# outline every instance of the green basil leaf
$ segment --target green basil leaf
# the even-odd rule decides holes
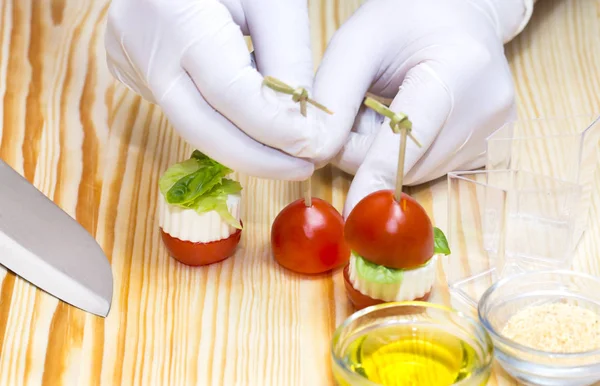
[[[213,210],[217,212],[225,222],[234,227],[240,229],[242,228],[241,223],[236,218],[232,216],[228,209],[227,202],[228,195],[238,194],[241,192],[242,188],[239,182],[228,179],[223,179],[220,185],[216,186],[208,193],[200,197],[195,201],[187,206],[192,209],[193,209],[200,214],[208,212]]]
[[[449,255],[451,252],[448,242],[445,235],[444,234],[439,228],[435,227],[434,228],[434,253],[436,254],[440,254]]]
[[[219,195],[223,196],[235,194],[239,194],[242,190],[241,184],[237,181],[232,180],[224,178],[220,185],[211,190],[210,195],[213,196]]]
[[[159,181],[159,187],[167,203],[188,209],[192,209],[199,213],[203,213],[215,210],[228,224],[241,229],[241,223],[229,213],[227,205],[228,195],[237,194],[242,190],[241,185],[236,181],[224,177],[232,172],[232,170],[205,155],[196,149],[189,159],[171,166],[161,177]]]
[[[199,174],[200,169],[183,177],[176,182],[168,191],[165,197],[168,203],[173,204],[186,204],[186,197],[189,197],[189,186],[192,182]]]
[[[159,188],[164,197],[166,196],[168,191],[176,182],[185,177],[199,170],[202,166],[197,160],[192,158],[179,163],[175,164],[168,168],[166,172],[162,175],[159,181]]]
[[[198,150],[194,150],[191,156],[191,158],[196,159],[200,161],[212,161],[210,158]]]
[[[236,228],[241,229],[242,228],[241,224],[229,211],[227,204],[227,197],[214,197],[202,197],[196,204],[194,208],[198,213],[203,213],[215,210],[219,214],[223,221],[232,226]]]
[[[403,275],[404,271],[400,269],[394,269],[375,264],[352,252],[356,265],[357,273],[364,279],[370,282],[382,284],[389,284],[400,283],[403,279]]]
[[[210,158],[204,154],[197,150],[194,150],[194,151],[191,156],[191,159],[194,159],[198,161],[200,165],[204,166],[219,167],[225,167],[216,161]],[[229,172],[233,172],[230,169],[226,168]]]
[[[222,178],[227,174],[229,174],[229,170],[224,167],[215,166],[213,167],[205,166],[195,172],[183,177],[172,186],[167,193],[166,198],[166,202],[173,204],[184,204],[195,200],[202,195],[208,192],[215,186],[221,183]]]

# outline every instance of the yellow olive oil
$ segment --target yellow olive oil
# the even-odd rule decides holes
[[[391,325],[393,326],[380,326],[359,336],[347,346],[345,360],[347,365],[352,371],[377,384],[387,386],[440,386],[451,385],[467,378],[480,366],[479,357],[473,347],[466,341],[449,332],[439,328],[425,325],[415,326]]]

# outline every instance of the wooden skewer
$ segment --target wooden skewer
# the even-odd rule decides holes
[[[310,176],[304,183],[304,196],[305,206],[307,207],[311,207],[312,205],[312,185],[311,181],[312,179]],[[307,105],[306,100],[302,99],[301,101],[300,99],[300,106],[301,114],[306,117],[307,115]]]
[[[404,169],[407,140],[408,129],[404,127],[401,131],[401,135],[400,148],[397,167],[397,174],[395,192],[395,197],[396,201],[400,201],[402,196],[403,184]]]
[[[409,136],[417,146],[421,148],[421,145],[417,139],[411,134],[412,124],[406,115],[394,113],[385,105],[376,98],[369,96],[367,96],[365,100],[365,105],[371,108],[380,114],[390,119],[390,125],[394,133],[401,133],[399,154],[397,164],[397,169],[396,184],[394,194],[395,199],[399,202],[402,196],[405,158],[407,143],[407,139]]]
[[[291,95],[293,100],[300,103],[300,112],[305,118],[307,115],[307,103],[310,103],[317,108],[329,114],[333,114],[334,113],[324,106],[308,97],[308,92],[303,88],[297,88],[295,89],[276,78],[267,76],[262,83],[276,91]],[[312,206],[312,189],[311,178],[309,177],[304,184],[304,197],[305,205],[308,207]]]

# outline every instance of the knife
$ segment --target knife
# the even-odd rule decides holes
[[[0,159],[0,264],[40,289],[71,305],[96,315],[106,317],[109,313],[113,290],[113,277],[109,262],[101,248],[92,236],[76,221],[17,172]]]

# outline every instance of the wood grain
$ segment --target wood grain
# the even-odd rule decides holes
[[[236,176],[244,187],[243,217],[246,225],[237,255],[221,264],[195,270],[181,265],[169,257],[161,243],[157,223],[157,180],[167,166],[188,155],[191,149],[182,142],[159,110],[113,81],[105,65],[103,35],[108,1],[75,0],[1,0],[0,5],[0,122],[0,156],[86,227],[101,244],[111,262],[114,276],[114,296],[110,316],[104,319],[85,314],[56,300],[5,270],[0,270],[0,385],[330,385],[329,344],[333,329],[351,313],[340,272],[311,279],[285,272],[272,261],[269,248],[270,223],[283,206],[302,195],[300,184]],[[519,115],[524,118],[600,113],[599,1],[545,1],[537,3],[534,17],[527,29],[506,47],[517,89]],[[316,0],[309,2],[316,67],[331,36],[362,2],[358,0]],[[600,202],[595,195],[592,201],[592,222],[578,250],[575,268],[600,275],[600,244],[594,236],[600,232]],[[314,177],[314,193],[341,210],[351,177],[327,166]],[[428,211],[436,224],[446,224],[446,183],[443,179],[411,190]],[[497,368],[489,385],[517,384]],[[450,300],[440,271],[437,299],[448,304]]]

